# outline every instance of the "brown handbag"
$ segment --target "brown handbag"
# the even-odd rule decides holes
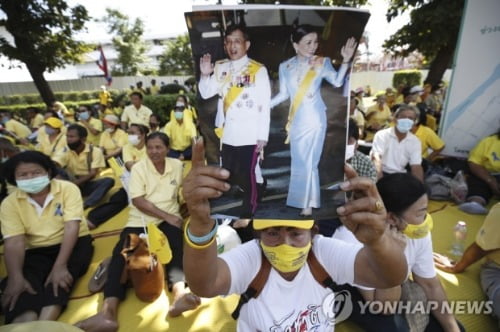
[[[146,242],[136,234],[131,233],[127,235],[121,253],[124,257],[126,261],[126,266],[122,274],[121,283],[124,284],[128,281],[132,283],[137,297],[142,301],[147,302],[152,302],[160,296],[164,289],[164,269],[163,265],[159,263],[155,255],[149,252]]]

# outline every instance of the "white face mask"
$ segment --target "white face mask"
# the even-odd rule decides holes
[[[139,136],[137,135],[129,135],[128,138],[129,143],[133,145],[134,146],[138,145],[140,142]]]
[[[354,156],[355,150],[355,144],[348,144],[347,146],[346,144],[345,155],[345,160],[349,160]]]
[[[109,133],[113,133],[115,130],[115,128],[113,127],[108,127],[104,130]]]

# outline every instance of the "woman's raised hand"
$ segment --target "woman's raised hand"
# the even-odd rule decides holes
[[[343,62],[345,63],[349,62],[352,58],[356,49],[357,45],[357,43],[354,37],[350,37],[347,41],[345,45],[343,46],[341,50],[341,54],[343,58]]]

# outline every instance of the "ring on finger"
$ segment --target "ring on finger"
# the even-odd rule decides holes
[[[375,202],[375,212],[379,212],[383,210],[384,208],[384,207],[383,203],[379,200],[378,200],[376,201]]]

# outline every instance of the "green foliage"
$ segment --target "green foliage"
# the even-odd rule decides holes
[[[56,100],[62,101],[65,105],[69,102],[86,102],[90,100],[98,99],[99,94],[99,90],[94,91],[75,91],[59,92],[55,93]],[[7,106],[5,107],[10,107],[10,105],[25,104],[39,104],[43,102],[43,101],[39,94],[22,94],[18,95],[3,96],[1,104]],[[109,90],[114,101],[119,99],[120,91],[112,89],[113,90]]]
[[[41,110],[47,109],[45,103],[26,104],[28,103],[19,103],[21,104],[5,105],[0,105],[0,111],[6,110],[11,111],[17,113],[21,117],[25,117],[25,112],[28,107],[35,107]],[[84,101],[76,102],[64,102],[64,105],[69,109],[76,109],[78,106],[83,105],[92,106],[100,101],[97,99],[93,99]]]
[[[143,69],[144,65],[147,61],[146,52],[148,48],[146,44],[142,39],[144,31],[144,23],[140,18],[136,18],[132,24],[128,16],[117,10],[106,8],[107,16],[101,20],[108,24],[108,32],[115,35],[112,39],[113,46],[118,53],[118,57],[116,61],[116,65],[112,68],[112,75],[119,76],[132,76],[140,74]]]
[[[394,73],[392,81],[393,88],[397,88],[401,86],[409,86],[411,87],[417,85],[421,85],[422,76],[420,71],[418,70],[402,70],[394,72]]]
[[[172,83],[171,84],[167,84],[162,86],[160,89],[160,94],[177,94],[181,93],[182,90],[184,93],[187,92],[185,87],[181,85]]]
[[[160,57],[160,62],[159,75],[193,75],[193,62],[190,41],[187,33],[177,37],[173,40],[168,40],[166,43],[166,48],[164,52]]]
[[[144,96],[143,104],[150,108],[154,113],[158,115],[163,122],[165,122],[169,120],[171,110],[174,108],[178,93],[173,94],[168,94],[148,95]],[[186,94],[190,100],[194,100],[195,96],[192,94]]]

